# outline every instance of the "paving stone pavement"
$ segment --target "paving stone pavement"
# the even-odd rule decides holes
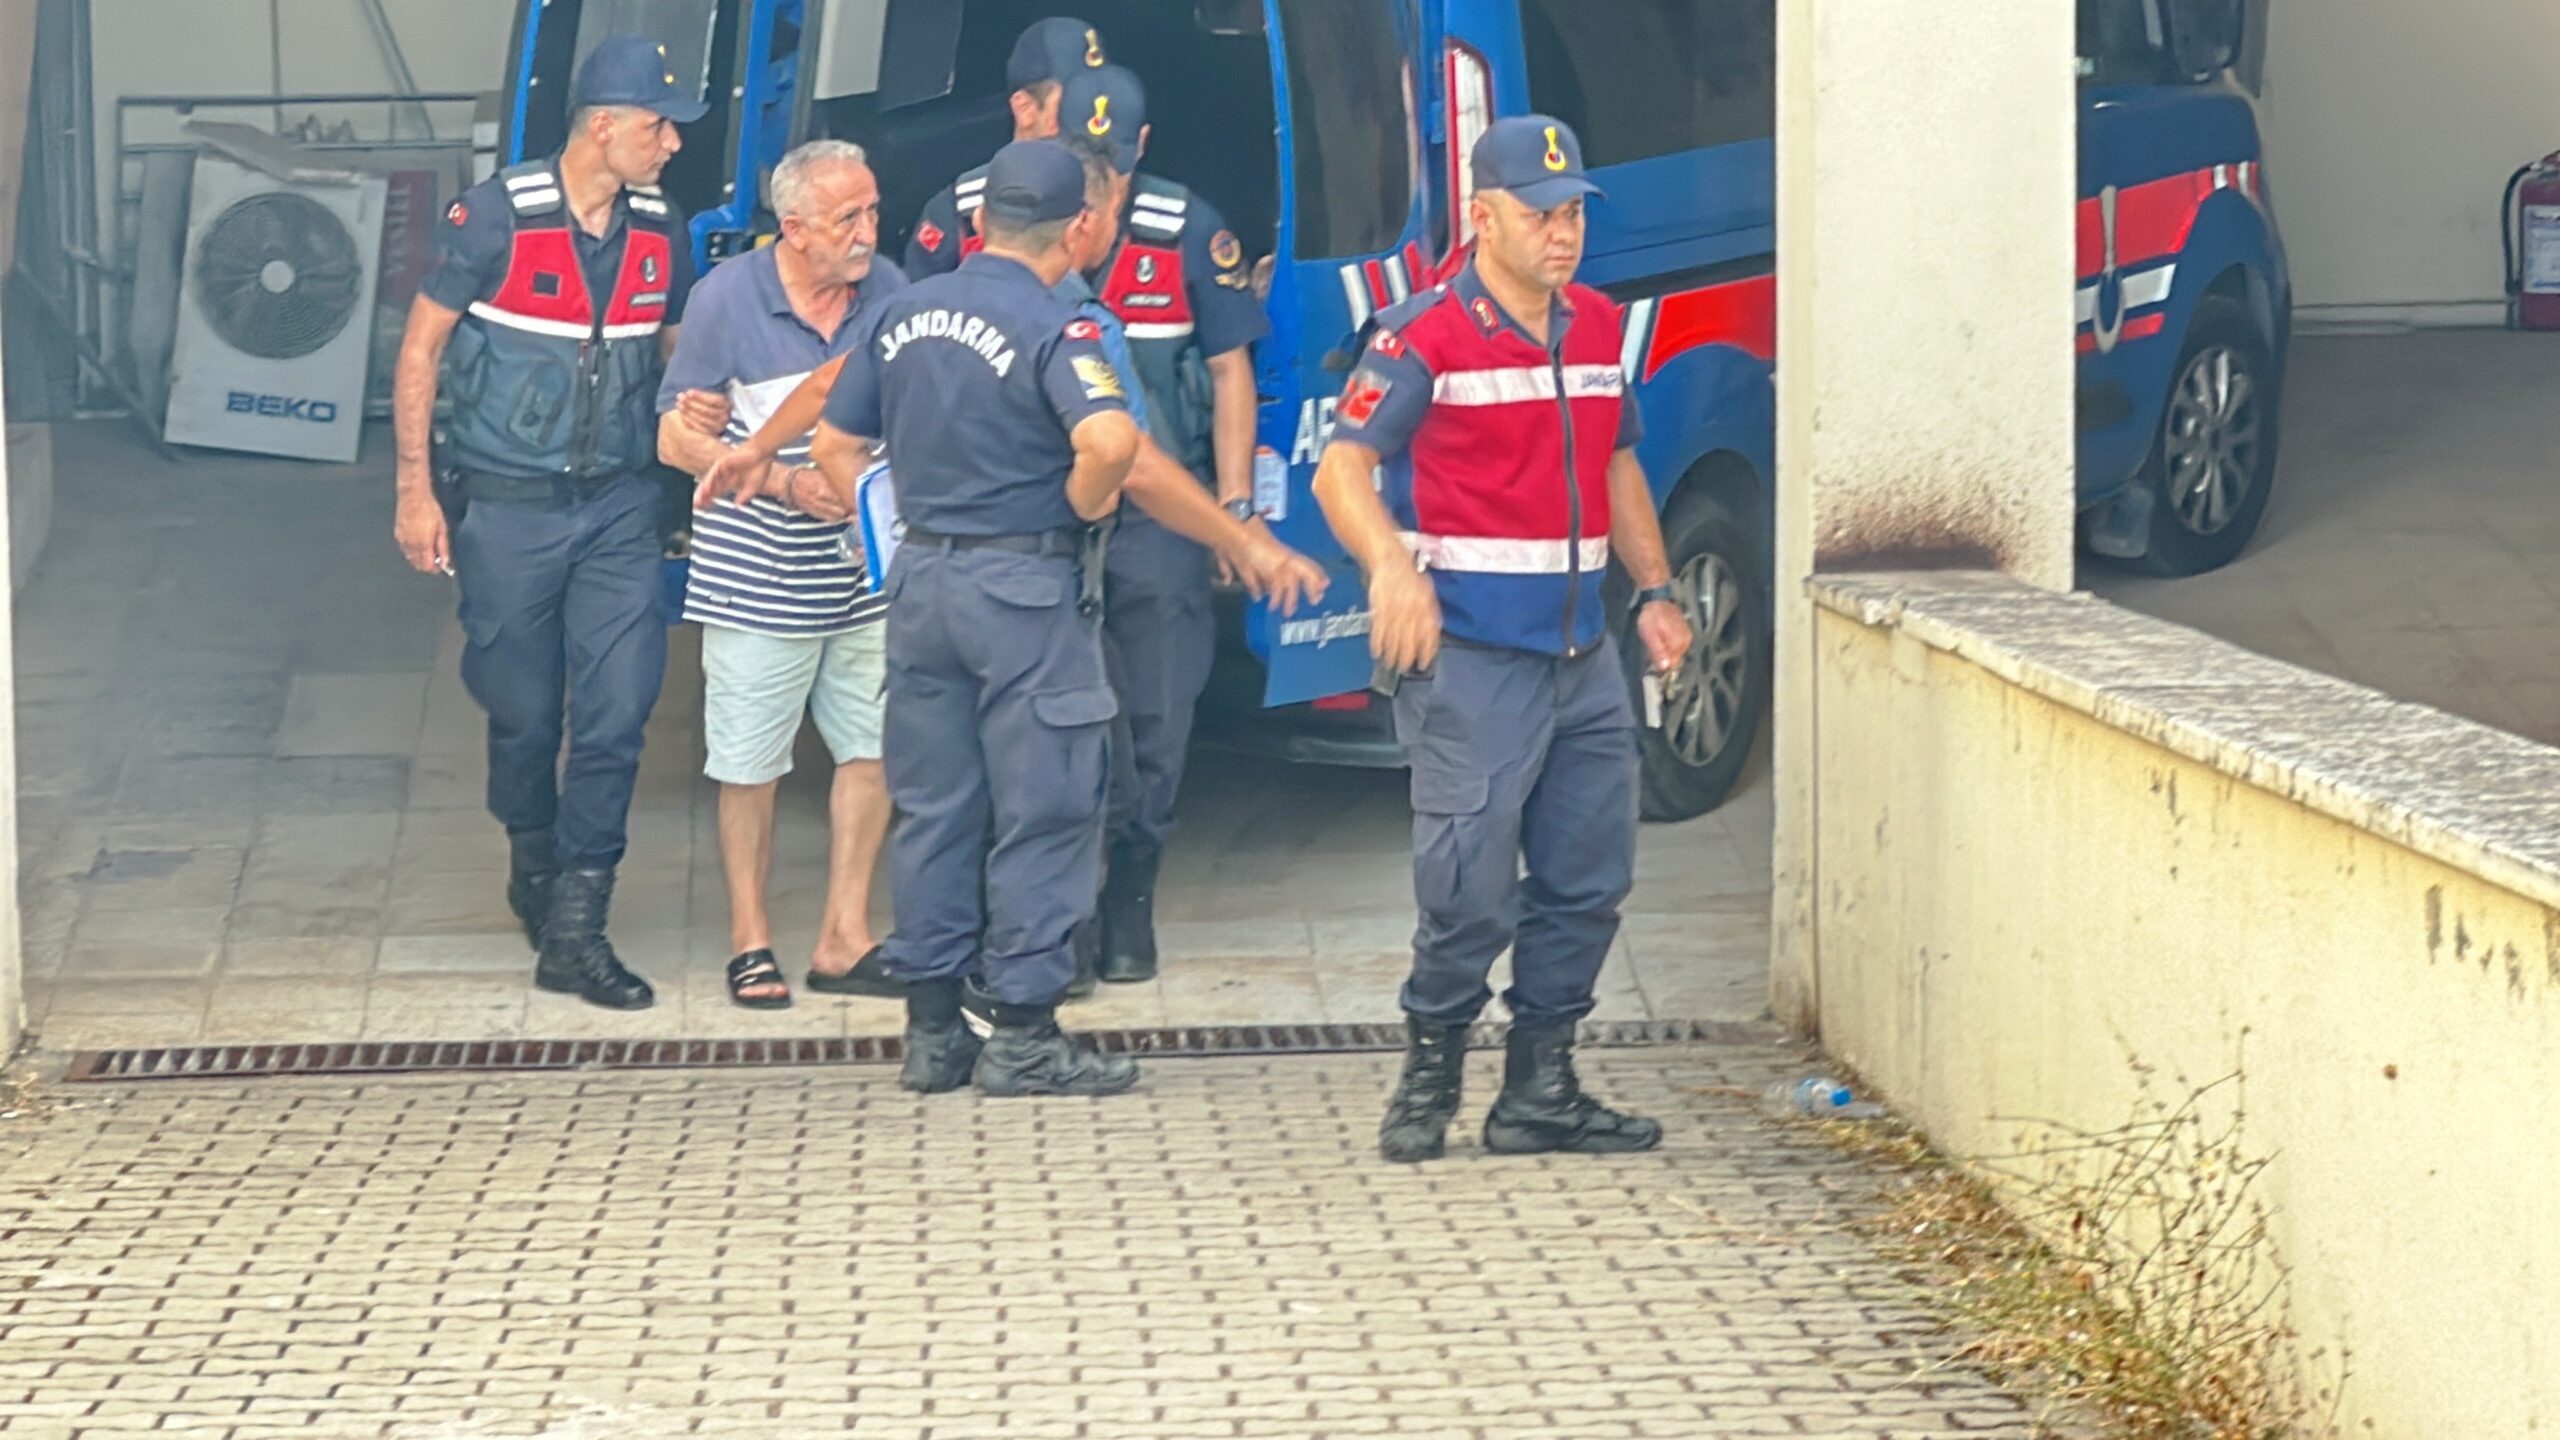
[[[1635,1157],[1494,1159],[1466,1138],[1440,1164],[1389,1167],[1369,1149],[1393,1060],[1374,1057],[1158,1062],[1139,1093],[1113,1101],[987,1102],[965,1094],[919,1101],[881,1069],[57,1088],[54,1114],[0,1122],[0,1435],[102,1437],[644,1440],[685,1435],[1154,1440],[1254,1437],[2029,1437],[2040,1432],[2027,1405],[1959,1366],[1903,1281],[1846,1227],[1874,1198],[1878,1178],[1804,1132],[1766,1125],[1723,1087],[1756,1088],[1793,1058],[1772,1044],[1585,1054],[1592,1086],[1669,1122],[1663,1150]],[[1495,1056],[1474,1057],[1468,1118],[1491,1096]]]

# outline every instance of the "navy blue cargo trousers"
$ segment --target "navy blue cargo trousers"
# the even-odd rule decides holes
[[[895,926],[885,950],[892,975],[909,982],[955,979],[979,968],[994,999],[1008,1005],[1050,1005],[1062,999],[1075,970],[1069,937],[1094,912],[1101,876],[1110,725],[1119,710],[1106,674],[1098,621],[1078,611],[1079,569],[1070,547],[1036,555],[911,536],[899,550],[888,581],[885,766],[897,818],[890,845]]]
[[[473,499],[451,538],[465,639],[462,679],[488,716],[488,809],[514,836],[552,831],[558,861],[568,869],[610,868],[621,861],[646,727],[664,679],[668,642],[659,600],[661,559],[660,486],[649,476],[635,475],[561,493],[550,502]]]
[[[1109,840],[1161,853],[1172,834],[1197,703],[1209,678],[1215,651],[1215,621],[1211,609],[1211,558],[1207,549],[1152,522],[1123,519],[1109,550],[1104,633],[1110,676],[1123,713],[1114,724],[1108,826]]]
[[[1638,818],[1638,746],[1630,696],[1614,643],[1574,659],[1453,642],[1443,643],[1432,673],[1403,681],[1395,698],[1394,719],[1411,768],[1415,889],[1420,915],[1403,1007],[1419,1019],[1448,1026],[1473,1023],[1491,996],[1486,977],[1503,951],[1513,950],[1513,984],[1504,998],[1516,1024],[1576,1023],[1592,1011],[1596,981],[1619,930],[1621,905],[1632,887]]]

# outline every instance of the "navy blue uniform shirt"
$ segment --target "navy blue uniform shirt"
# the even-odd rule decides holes
[[[1196,343],[1203,357],[1215,357],[1246,347],[1271,335],[1272,323],[1263,301],[1252,294],[1249,266],[1240,243],[1215,207],[1196,191],[1184,191],[1189,207],[1181,240],[1185,285],[1194,315]],[[1144,227],[1129,229],[1124,216],[1124,238],[1151,239]],[[1133,187],[1132,215],[1137,212]]]
[[[1029,534],[1069,528],[1081,523],[1067,500],[1064,484],[1073,466],[1072,429],[1097,413],[1128,411],[1126,386],[1103,352],[1100,328],[1051,291],[1027,265],[981,252],[950,273],[913,282],[873,314],[863,346],[851,351],[826,404],[825,419],[843,433],[886,442],[903,521],[917,530],[947,535]]]
[[[434,259],[419,289],[446,309],[461,311],[496,294],[507,273],[516,219],[501,177],[495,176],[466,190],[434,228]],[[619,276],[628,230],[628,204],[618,197],[604,236],[591,236],[571,218],[568,223],[591,296],[599,306],[609,303]],[[695,274],[690,235],[682,215],[670,202],[671,260],[664,325],[680,326]]]

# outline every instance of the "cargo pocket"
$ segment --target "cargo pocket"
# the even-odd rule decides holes
[[[1106,724],[1118,714],[1118,703],[1114,692],[1107,687],[1092,688],[1048,693],[1034,696],[1031,702],[1033,713],[1045,725],[1059,729],[1069,729]]]
[[[1412,806],[1415,812],[1413,861],[1416,898],[1429,928],[1446,931],[1458,928],[1500,906],[1499,886],[1488,887],[1488,894],[1471,894],[1470,885],[1483,885],[1491,876],[1491,866],[1484,857],[1486,827],[1481,819],[1490,799],[1490,782],[1486,776],[1428,768],[1416,768],[1411,783]],[[1506,855],[1503,861],[1516,866],[1516,857]]]
[[[1109,723],[1119,712],[1117,697],[1107,685],[1034,695],[1029,703],[1034,718],[1055,734],[1056,782],[1054,793],[1062,805],[1057,818],[1068,824],[1099,820],[1107,794],[1109,775]]]
[[[1418,814],[1453,817],[1479,814],[1487,807],[1490,794],[1490,779],[1482,775],[1418,768],[1413,773],[1411,783],[1411,805]]]

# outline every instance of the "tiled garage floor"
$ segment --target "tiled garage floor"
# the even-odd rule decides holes
[[[478,719],[455,678],[448,584],[406,573],[388,544],[387,487],[377,466],[335,470],[203,456],[172,466],[112,427],[81,427],[58,437],[62,519],[18,613],[23,889],[31,1004],[48,1047],[199,1039],[841,1033],[894,1027],[894,1006],[806,997],[785,1016],[736,1011],[719,985],[727,944],[708,789],[697,781],[699,673],[682,638],[648,752],[616,928],[625,952],[666,997],[655,1012],[622,1018],[528,991],[528,958],[498,897],[504,846],[479,809]],[[2106,596],[2265,652],[2550,742],[2560,742],[2560,383],[2560,347],[2547,338],[2475,332],[2303,340],[2291,386],[2285,471],[2260,544],[2224,573],[2168,583],[2086,566],[2085,583]],[[1405,810],[1397,777],[1203,760],[1187,798],[1186,833],[1164,879],[1168,974],[1085,1007],[1083,1024],[1390,1019],[1409,926]],[[1764,770],[1723,814],[1645,833],[1639,887],[1602,1011],[1605,1018],[1748,1019],[1764,1009],[1770,796]],[[824,843],[820,758],[809,754],[786,792],[776,884],[785,960],[796,972],[814,935]]]
[[[728,950],[710,787],[698,781],[700,677],[693,632],[680,630],[665,697],[653,725],[614,922],[619,948],[663,995],[656,1010],[626,1017],[530,990],[530,956],[501,898],[505,842],[481,810],[481,719],[457,679],[449,583],[408,574],[388,542],[387,482],[378,466],[331,470],[204,456],[171,466],[109,426],[62,432],[60,528],[19,608],[24,897],[31,1004],[46,1048],[216,1040],[832,1034],[894,1031],[898,1006],[804,995],[787,1014],[739,1011],[720,982]],[[1076,1013],[1082,1025],[1392,1020],[1411,920],[1402,778],[1203,757],[1161,888],[1168,967],[1158,984],[1114,989]],[[1723,815],[1645,834],[1640,888],[1600,1018],[1749,1019],[1764,1010],[1768,800],[1764,780]],[[784,796],[774,891],[784,962],[796,976],[814,939],[824,865],[824,756],[806,750]]]

